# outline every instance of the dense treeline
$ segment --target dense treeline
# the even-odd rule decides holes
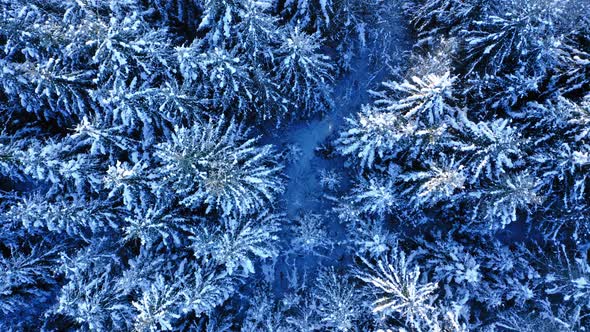
[[[450,330],[581,331],[590,327],[588,295],[589,288],[587,180],[588,126],[586,119],[590,111],[589,4],[582,1],[473,1],[433,0],[408,3],[405,8],[417,38],[413,54],[402,74],[385,83],[374,92],[374,101],[349,121],[336,143],[340,152],[348,157],[358,175],[355,186],[339,207],[359,220],[355,224],[375,223],[377,231],[358,243],[387,238],[381,229],[389,229],[395,239],[388,250],[363,261],[369,265],[378,264],[374,274],[361,278],[381,290],[375,311],[385,313],[393,325],[421,331]],[[400,267],[385,265],[393,259]]]

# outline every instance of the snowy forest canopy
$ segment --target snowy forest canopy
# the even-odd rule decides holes
[[[590,331],[590,156],[590,0],[0,0],[0,331],[372,331],[389,332],[448,331]]]

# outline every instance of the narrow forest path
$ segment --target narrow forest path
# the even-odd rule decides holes
[[[331,245],[330,253],[324,257],[318,257],[311,253],[301,254],[291,261],[300,271],[311,271],[321,264],[323,259],[330,259],[322,265],[336,265],[348,261],[343,243],[346,239],[346,230],[333,212],[336,200],[347,192],[351,185],[344,159],[334,153],[328,156],[320,149],[324,146],[329,148],[344,127],[346,117],[353,117],[360,109],[363,104],[367,104],[370,100],[369,90],[377,88],[384,77],[402,61],[404,52],[409,51],[411,44],[408,31],[401,22],[405,22],[400,13],[384,25],[383,32],[378,34],[382,39],[367,47],[352,61],[351,70],[335,81],[333,94],[334,106],[326,115],[291,124],[284,131],[280,129],[269,132],[262,140],[289,152],[290,156],[284,172],[287,177],[286,189],[281,199],[282,205],[288,220],[292,221],[305,215],[314,215],[320,218],[329,238],[324,240]],[[340,181],[334,189],[321,184],[322,172],[328,172],[335,175]],[[275,271],[275,287],[284,290],[288,282],[285,278],[291,271]],[[288,252],[293,249],[288,247],[295,233],[287,231],[282,239]]]

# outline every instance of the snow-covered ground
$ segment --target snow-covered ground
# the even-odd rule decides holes
[[[345,124],[345,118],[354,116],[371,98],[368,90],[378,88],[380,82],[397,66],[403,61],[405,52],[412,46],[407,30],[399,24],[403,19],[393,17],[391,22],[383,24],[383,32],[379,33],[380,39],[353,60],[352,69],[336,81],[334,91],[334,106],[327,114],[310,119],[291,124],[285,129],[272,130],[263,138],[263,142],[273,144],[280,149],[290,151],[291,158],[286,167],[287,185],[281,201],[287,218],[290,222],[305,215],[319,216],[329,238],[325,239],[330,245],[327,255],[322,257],[315,253],[303,254],[299,253],[295,258],[288,258],[291,264],[273,264],[284,269],[287,265],[298,266],[298,271],[313,271],[322,261],[324,265],[338,265],[349,261],[343,245],[346,238],[345,228],[332,211],[335,201],[344,194],[351,185],[348,174],[349,170],[345,167],[344,158],[334,154],[327,156],[325,150],[339,134]],[[275,271],[275,289],[282,291],[288,286],[292,271]],[[282,239],[288,253],[294,249],[289,247],[295,234],[290,227],[286,227]],[[328,174],[336,179],[335,188],[330,188],[329,179],[322,184],[322,174]]]

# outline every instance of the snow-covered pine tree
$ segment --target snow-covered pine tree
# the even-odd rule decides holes
[[[318,305],[317,309],[319,322],[321,325],[320,329],[337,330],[341,331],[352,330],[358,326],[367,310],[362,307],[365,303],[362,293],[357,289],[355,284],[346,278],[342,278],[342,274],[332,269],[321,271],[317,279],[317,284],[314,290],[313,295],[317,300]]]
[[[203,50],[199,42],[184,48],[180,48],[178,54],[181,72],[184,78],[184,82],[189,88],[190,93],[207,100],[212,107],[229,113],[245,114],[256,111],[253,103],[254,93],[248,64],[234,52],[229,52],[218,47],[212,50]]]
[[[562,93],[567,94],[579,92],[583,92],[588,90],[588,81],[590,81],[590,46],[590,19],[581,22],[582,26],[580,31],[567,36],[558,47],[558,80],[558,84]]]
[[[392,160],[404,153],[404,157],[412,160],[423,154],[427,155],[435,152],[440,149],[440,144],[447,135],[446,117],[456,112],[452,92],[452,84],[454,80],[448,72],[441,76],[432,74],[423,78],[413,77],[412,82],[406,81],[402,83],[394,82],[385,82],[386,91],[374,92],[375,100],[372,106],[364,106],[356,119],[347,119],[349,129],[342,133],[338,142],[340,152],[345,155],[355,155],[360,161],[360,166],[372,168],[375,161],[385,162]]]
[[[53,272],[56,267],[55,263],[58,257],[58,253],[63,247],[51,247],[50,241],[39,238],[36,244],[25,242],[17,246],[1,241],[6,251],[0,258],[0,327],[8,329],[19,329],[24,330],[29,328],[29,322],[34,321],[50,308],[53,296],[52,291],[58,282]],[[8,236],[8,229],[3,227],[2,232]],[[33,239],[29,234],[29,242]],[[16,236],[11,239],[16,240]]]
[[[415,124],[410,121],[397,112],[385,112],[370,106],[363,106],[361,112],[357,113],[357,118],[350,118],[346,119],[348,127],[346,131],[342,132],[337,142],[339,151],[344,155],[351,155],[358,159],[361,168],[372,168],[376,161],[383,162],[396,157],[400,152],[404,151],[416,143],[415,137],[417,129]]]
[[[331,21],[333,14],[334,1],[330,0],[289,0],[282,2],[274,0],[276,4],[274,5],[285,19],[290,21],[292,26],[296,25],[315,32],[325,32],[331,25]]]
[[[442,74],[429,74],[424,77],[413,76],[410,81],[406,80],[400,83],[395,81],[383,83],[385,90],[381,92],[375,92],[376,98],[374,104],[384,110],[398,112],[405,118],[419,126],[422,129],[426,127],[438,125],[443,121],[445,116],[453,112],[453,84],[456,78],[451,76],[450,72],[446,72]]]
[[[378,259],[376,263],[362,258],[366,270],[358,272],[357,277],[371,287],[368,290],[370,296],[375,299],[372,311],[376,314],[381,313],[386,316],[390,316],[399,321],[406,326],[418,330],[427,329],[432,322],[432,314],[436,308],[431,303],[438,284],[430,282],[424,282],[420,280],[420,269],[418,265],[412,265],[412,257],[407,257],[405,253],[394,246],[391,251]]]
[[[170,142],[164,142],[158,145],[156,155],[161,165],[157,171],[161,181],[157,185],[157,191],[164,195],[168,195],[170,191],[179,198],[182,205],[195,208],[205,204],[207,213],[216,210],[225,215],[233,213],[244,214],[261,210],[267,204],[272,204],[284,186],[280,174],[281,167],[275,159],[270,145],[260,147],[256,145],[258,138],[250,138],[242,126],[233,121],[226,122],[222,119],[215,121],[213,119],[208,122],[196,124],[189,128],[177,127]]]
[[[474,21],[472,25],[459,32],[466,55],[466,71],[496,75],[502,73],[508,73],[522,66],[527,66],[529,70],[551,68],[554,54],[551,48],[555,17],[553,16],[555,7],[561,5],[556,1],[549,1],[537,0],[533,1],[513,0],[506,0],[492,6],[486,15]]]
[[[420,0],[412,1],[406,5],[405,11],[411,16],[411,22],[415,29],[419,34],[420,39],[419,44],[431,44],[435,38],[449,34],[453,34],[457,31],[469,25],[471,19],[476,18],[485,5],[482,1],[474,0],[467,1],[453,0]]]
[[[321,38],[319,33],[308,34],[297,26],[288,29],[280,47],[277,51],[276,79],[280,84],[280,91],[294,102],[296,108],[302,108],[298,116],[307,116],[313,114],[327,112],[332,106],[332,92],[329,84],[333,81],[332,71],[333,67],[330,61],[330,57],[320,52]]]
[[[194,234],[189,237],[195,256],[200,257],[209,257],[223,267],[230,276],[236,274],[247,276],[251,273],[255,273],[253,260],[258,259],[265,259],[278,256],[279,251],[277,245],[278,239],[277,235],[283,216],[275,215],[266,210],[255,215],[243,216],[226,216],[219,220],[209,223],[204,223],[190,231]]]
[[[469,121],[463,112],[457,119],[454,125],[458,130],[457,139],[451,139],[453,140],[450,144],[460,155],[464,154],[469,161],[468,167],[469,171],[469,183],[477,183],[482,178],[492,179],[497,179],[506,174],[512,169],[523,166],[524,159],[527,155],[527,139],[523,137],[518,128],[510,125],[509,119],[500,119],[489,122],[480,122],[476,123]]]

